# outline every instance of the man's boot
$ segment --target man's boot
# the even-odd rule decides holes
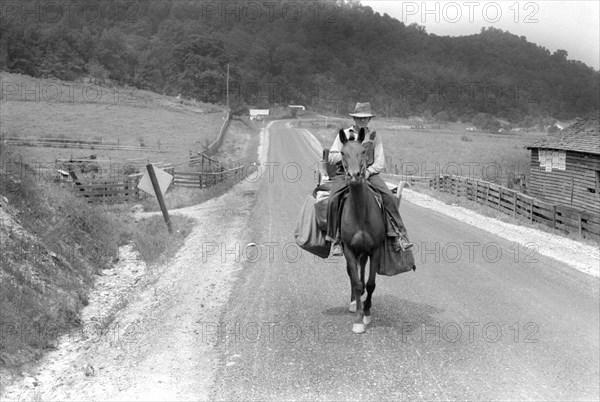
[[[405,237],[400,235],[400,236],[395,238],[393,244],[394,251],[398,252],[402,250],[403,251],[411,250],[414,245],[414,244],[408,241]]]

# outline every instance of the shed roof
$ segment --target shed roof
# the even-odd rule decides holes
[[[530,149],[533,148],[538,148],[575,151],[585,153],[600,155],[600,124],[598,117],[580,119],[562,131],[549,135],[547,138],[540,140],[526,148]]]

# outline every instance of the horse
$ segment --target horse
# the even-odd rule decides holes
[[[341,222],[340,229],[347,269],[351,284],[351,312],[352,304],[356,303],[356,313],[352,331],[357,334],[364,333],[372,320],[370,310],[375,284],[376,273],[384,252],[385,226],[382,210],[367,183],[365,176],[367,165],[367,150],[362,143],[365,137],[364,129],[360,129],[358,141],[349,141],[344,131],[340,129],[339,136],[343,146],[341,150],[342,160],[348,185],[348,196],[345,201],[341,213]],[[365,287],[365,266],[369,258],[370,262],[369,276]],[[365,301],[361,298],[366,287],[367,295]]]

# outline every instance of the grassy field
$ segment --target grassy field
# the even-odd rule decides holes
[[[391,173],[421,176],[436,174],[451,174],[472,177],[504,185],[513,184],[511,180],[522,175],[529,176],[530,153],[526,146],[545,136],[545,133],[523,133],[513,134],[474,132],[466,130],[467,124],[449,123],[439,129],[409,129],[411,124],[408,120],[375,118],[370,125],[371,129],[376,130],[381,137],[384,145],[386,158],[386,172]],[[324,147],[330,147],[340,127],[349,127],[352,123],[351,118],[329,118],[326,123],[324,118],[314,119],[307,119],[302,122],[302,127],[312,132],[321,142]]]
[[[0,108],[2,136],[19,137],[98,139],[105,141],[118,141],[119,145],[147,146],[162,152],[33,147],[15,147],[14,151],[26,162],[33,161],[52,165],[56,159],[80,158],[95,154],[100,166],[105,169],[109,163],[117,167],[134,164],[143,166],[149,162],[160,162],[185,165],[190,152],[202,151],[204,147],[216,139],[225,117],[225,109],[215,105],[183,100],[144,91],[41,79],[2,72],[0,78],[3,90]],[[253,129],[242,122],[233,120],[222,150],[218,156],[228,161],[247,159],[249,152],[248,146]]]

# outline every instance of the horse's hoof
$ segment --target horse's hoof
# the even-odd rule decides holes
[[[372,316],[365,316],[367,315],[363,316],[363,323],[365,326],[369,326],[367,325],[371,324],[372,320]]]
[[[366,330],[365,325],[362,323],[354,323],[353,326],[352,331],[357,334],[361,334],[365,332]]]

